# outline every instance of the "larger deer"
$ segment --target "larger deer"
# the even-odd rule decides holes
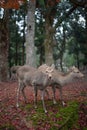
[[[11,80],[15,80],[17,77],[16,73],[17,71],[21,66],[20,66],[16,65],[18,66],[13,66],[10,68]]]
[[[24,88],[28,85],[28,86],[32,86],[34,89],[34,95],[35,93],[34,98],[35,107],[36,107],[37,99],[37,93],[38,89],[42,91],[42,95],[41,97],[43,105],[43,106],[45,113],[47,112],[44,101],[44,94],[47,87],[50,84],[52,75],[51,76],[52,72],[52,68],[51,70],[49,70],[48,66],[44,72],[43,72],[35,68],[28,66],[25,65],[25,66],[20,67],[17,72],[18,81],[19,85],[17,92],[17,108],[19,105],[19,101],[18,103],[19,95],[20,91],[22,91],[23,96],[26,102],[26,97],[24,92]]]

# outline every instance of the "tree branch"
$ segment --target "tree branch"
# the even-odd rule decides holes
[[[79,0],[81,1],[77,0],[71,0],[69,1],[75,5],[83,7],[86,7],[87,5],[87,0]]]
[[[65,16],[60,17],[58,22],[55,26],[55,30],[58,26],[61,26],[59,25],[70,16],[68,15],[72,15],[71,14],[77,7],[77,5],[74,6],[68,11],[69,12],[64,15]]]

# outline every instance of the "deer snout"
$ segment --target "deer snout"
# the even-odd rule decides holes
[[[52,76],[53,75],[49,74],[49,79],[52,79]]]
[[[80,73],[80,77],[84,77],[84,74]]]

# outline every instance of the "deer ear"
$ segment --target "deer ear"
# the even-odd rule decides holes
[[[73,69],[76,67],[74,66],[70,67]]]
[[[52,63],[51,67],[54,71],[55,68],[55,65],[53,64]]]
[[[46,70],[47,73],[49,71],[49,67],[47,67]]]
[[[73,66],[73,70],[74,69],[77,67]]]
[[[73,66],[69,68],[69,70],[70,72],[74,70],[75,66]]]

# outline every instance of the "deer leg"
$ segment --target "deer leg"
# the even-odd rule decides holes
[[[24,98],[25,103],[27,103],[27,99],[25,94],[24,89],[26,86],[22,83],[21,91]]]
[[[11,75],[11,80],[14,81],[15,79],[15,74],[13,72]]]
[[[19,81],[19,85],[17,91],[17,102],[16,106],[19,107],[19,98],[21,86],[21,83]]]
[[[42,90],[41,97],[42,102],[44,111],[45,111],[46,114],[47,112],[44,100],[45,90]]]
[[[53,104],[57,104],[55,96],[56,88],[55,86],[52,86],[53,96]]]
[[[22,91],[23,96],[25,101],[26,101],[26,97],[24,92],[25,84],[24,86],[23,82],[19,82],[19,86],[17,90],[17,105],[15,106],[19,107],[19,99],[20,91]]]
[[[60,94],[60,99],[63,107],[65,104],[65,102],[63,100],[62,88],[59,88]]]
[[[37,93],[38,91],[36,85],[34,88],[34,105],[36,109],[37,107]]]
[[[48,99],[50,99],[49,96],[48,90],[47,89],[45,90],[47,97],[48,95]]]

